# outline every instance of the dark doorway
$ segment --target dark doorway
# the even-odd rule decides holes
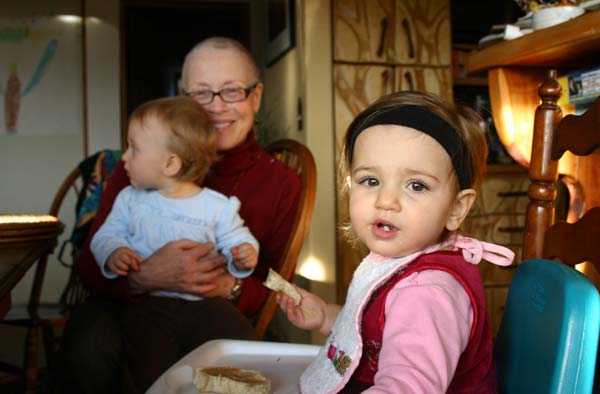
[[[177,94],[177,85],[184,56],[197,42],[204,38],[216,35],[231,37],[236,39],[249,48],[250,40],[250,16],[248,3],[168,2],[123,0],[121,4],[122,59],[122,123],[125,127],[129,114],[138,106],[144,102],[155,98]],[[123,135],[127,128],[123,127]]]

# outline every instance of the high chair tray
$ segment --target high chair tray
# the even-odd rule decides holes
[[[230,366],[248,369],[257,370],[271,380],[272,394],[294,394],[299,393],[298,383],[301,374],[318,353],[321,346],[257,341],[227,340],[213,340],[203,344],[184,357],[167,370],[148,390],[146,394],[162,394],[166,393],[177,394],[197,394],[198,392],[192,384],[193,374],[196,368],[214,366]]]

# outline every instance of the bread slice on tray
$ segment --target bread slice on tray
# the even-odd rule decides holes
[[[281,292],[293,299],[296,306],[300,304],[301,300],[301,296],[295,288],[286,280],[281,277],[277,272],[270,268],[266,281],[262,284],[266,287],[272,290],[277,292]]]
[[[270,385],[270,380],[257,371],[233,367],[219,366],[213,367],[197,368],[194,376],[193,383],[200,393],[207,392],[222,394],[268,394],[271,392]]]

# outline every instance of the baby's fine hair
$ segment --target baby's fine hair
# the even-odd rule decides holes
[[[148,101],[135,109],[130,117],[130,124],[135,121],[142,123],[150,118],[155,118],[168,134],[168,144],[167,149],[178,156],[182,162],[182,166],[176,177],[179,180],[193,182],[200,185],[204,180],[212,164],[218,159],[217,146],[217,136],[209,117],[204,108],[191,97],[181,96],[175,96]]]
[[[471,177],[470,188],[479,189],[485,173],[488,151],[484,127],[485,123],[479,114],[468,106],[447,102],[438,96],[430,93],[409,91],[402,91],[382,97],[359,114],[348,128],[345,138],[342,161],[344,174],[349,174],[351,163],[352,154],[351,150],[358,135],[354,130],[360,128],[365,120],[392,109],[407,106],[416,106],[432,113],[447,122],[457,134],[469,152]]]

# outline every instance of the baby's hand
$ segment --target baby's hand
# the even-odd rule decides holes
[[[231,252],[233,259],[234,264],[238,269],[245,270],[249,270],[254,268],[257,264],[258,258],[258,254],[255,248],[249,243],[244,243],[231,248]]]
[[[126,276],[131,268],[136,271],[139,271],[139,263],[141,263],[142,259],[136,252],[129,248],[125,247],[120,247],[113,252],[109,257],[107,261],[107,265],[110,270],[114,273],[119,275]]]
[[[296,307],[294,299],[282,293],[277,293],[276,300],[282,310],[286,315],[289,321],[297,327],[303,329],[320,329],[325,321],[327,306],[326,302],[314,294],[293,285],[302,297],[300,304]]]

